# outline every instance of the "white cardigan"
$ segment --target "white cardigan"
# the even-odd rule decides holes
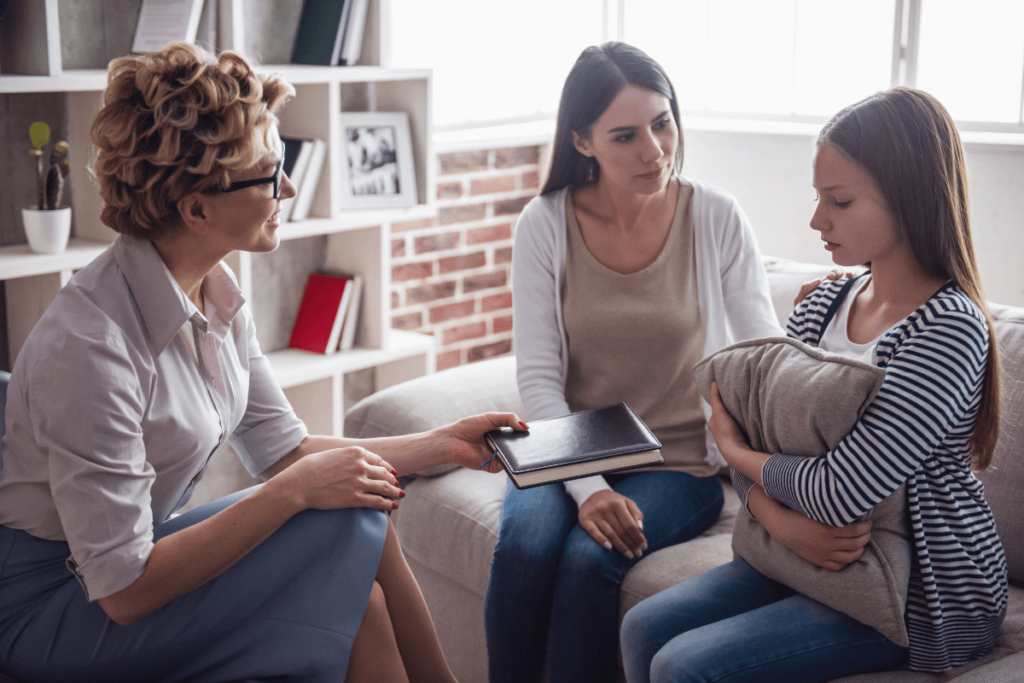
[[[514,338],[519,391],[528,421],[564,415],[571,412],[563,393],[568,369],[568,343],[562,317],[561,289],[565,270],[566,248],[565,189],[534,198],[523,210],[515,230],[512,267],[513,278]],[[737,341],[768,336],[783,336],[769,296],[768,283],[753,230],[735,198],[718,188],[688,179],[693,187],[692,199],[699,306],[705,329],[704,357]],[[566,482],[566,488],[580,506],[594,492],[610,487],[601,475]],[[717,465],[725,464],[709,432],[707,438],[707,462]],[[710,405],[704,404],[705,417],[710,417]]]

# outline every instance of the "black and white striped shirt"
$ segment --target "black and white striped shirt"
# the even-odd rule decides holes
[[[913,538],[913,561],[906,612],[911,669],[939,672],[992,650],[1007,607],[1007,577],[1005,557],[981,483],[970,470],[972,451],[970,440],[979,408],[990,339],[985,315],[956,284],[950,281],[912,314],[886,332],[877,344],[877,364],[888,371],[881,389],[849,435],[826,457],[810,458],[777,454],[770,457],[761,472],[767,494],[813,519],[835,526],[849,525],[906,481],[909,519]],[[788,335],[811,345],[819,345],[826,313],[839,296],[846,279],[822,284],[791,313],[787,328]]]

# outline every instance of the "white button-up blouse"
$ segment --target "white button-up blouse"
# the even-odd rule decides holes
[[[151,242],[123,236],[62,288],[24,344],[11,375],[6,413],[7,431],[0,454],[0,523],[44,539],[69,542],[69,567],[80,580],[90,601],[108,596],[130,585],[141,575],[153,545],[153,527],[186,503],[213,454],[228,438],[251,475],[259,474],[297,446],[308,432],[294,414],[257,343],[252,316],[228,267],[221,263],[202,282],[205,315],[191,303],[171,275]]]

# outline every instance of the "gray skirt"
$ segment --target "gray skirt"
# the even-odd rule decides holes
[[[110,620],[96,602],[88,602],[80,585],[64,564],[70,553],[68,543],[43,540],[22,531],[0,526],[0,670],[22,683],[34,681],[117,682],[189,681],[208,682],[258,680],[291,681],[340,681],[345,675],[353,639],[359,629],[380,559],[389,521],[383,512],[362,508],[327,511],[309,510],[293,517],[274,534],[222,574],[130,626],[120,626]],[[155,538],[163,537],[204,520],[249,493],[252,488],[195,509],[155,527]]]

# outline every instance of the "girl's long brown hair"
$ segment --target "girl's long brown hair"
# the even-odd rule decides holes
[[[822,129],[817,143],[832,145],[866,170],[879,185],[896,219],[902,237],[927,275],[944,280],[953,280],[981,310],[987,319],[989,332],[989,349],[980,406],[971,439],[973,452],[972,469],[982,472],[990,464],[999,435],[1000,411],[999,355],[991,316],[986,304],[975,257],[970,226],[966,168],[961,140],[950,115],[941,103],[928,93],[908,87],[897,87],[876,94],[840,111]]]

